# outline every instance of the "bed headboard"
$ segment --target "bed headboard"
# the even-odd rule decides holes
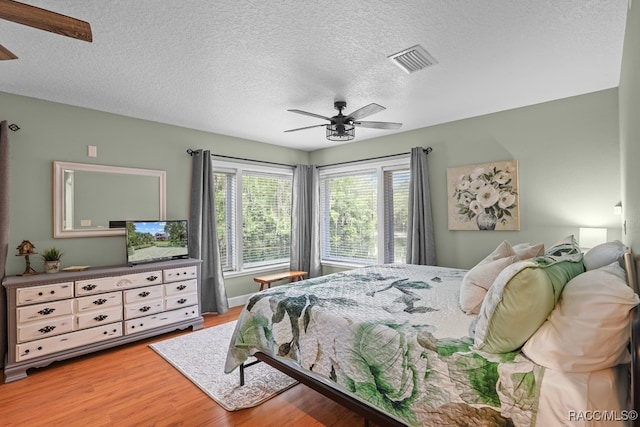
[[[630,348],[632,361],[630,370],[631,378],[631,399],[632,409],[637,411],[640,410],[640,318],[637,305],[631,312],[630,320],[631,326]],[[638,257],[634,255],[630,250],[624,256],[626,275],[627,273],[627,282],[637,294],[640,294],[637,273]],[[640,427],[640,420],[633,420],[631,424],[635,427]]]
[[[637,272],[639,257],[635,255],[630,251],[627,251],[624,256],[625,268],[627,275],[627,280],[628,284],[632,287],[635,292],[640,295],[639,285],[638,281]]]

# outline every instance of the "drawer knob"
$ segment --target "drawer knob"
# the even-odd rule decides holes
[[[108,315],[101,315],[94,317],[94,320],[98,322],[103,321],[106,319],[107,319]]]
[[[176,303],[183,304],[188,301],[186,300],[188,299],[182,298],[176,301],[178,302]]]
[[[39,329],[39,333],[40,332],[43,334],[49,333],[53,331],[56,327],[57,326],[53,326],[49,325]]]
[[[141,291],[138,295],[141,297],[146,297],[150,295],[150,292],[146,291],[142,292]]]
[[[144,306],[139,309],[139,311],[144,312],[146,312],[150,310],[152,308],[149,306]]]
[[[83,290],[88,291],[95,289],[98,286],[93,284],[89,284],[82,287]]]
[[[101,305],[107,302],[107,301],[108,300],[102,298],[98,299],[92,302],[96,305]]]
[[[148,276],[147,279],[149,281],[153,281],[157,280],[158,276],[152,275],[150,276]]]
[[[180,290],[184,290],[186,287],[186,285],[180,285],[175,289]]]
[[[43,315],[48,315],[54,312],[56,310],[53,308],[45,308],[37,312],[40,313],[38,314],[45,316]]]

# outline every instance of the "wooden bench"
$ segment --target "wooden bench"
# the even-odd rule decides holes
[[[260,291],[263,291],[265,283],[269,289],[272,283],[278,281],[288,279],[292,282],[303,280],[307,272],[303,271],[289,271],[285,272],[282,272],[270,274],[267,275],[254,277],[254,281],[260,284]]]

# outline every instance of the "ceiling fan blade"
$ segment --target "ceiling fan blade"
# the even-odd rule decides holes
[[[321,125],[316,125],[299,128],[291,129],[283,131],[286,132],[291,132],[303,130],[312,128],[321,127],[321,126],[323,127],[328,126],[325,124],[319,124]]]
[[[331,118],[320,115],[313,113],[308,112],[296,109],[290,109],[286,111],[288,111],[296,113],[310,116],[327,120],[331,121]]]
[[[18,57],[10,51],[0,44],[0,60],[7,60],[18,59]]]
[[[375,103],[370,104],[365,106],[347,115],[355,120],[366,117],[381,111],[385,110],[386,108],[380,105]]]
[[[11,0],[0,0],[0,18],[24,25],[88,42],[92,42],[92,34],[89,22],[87,22],[54,12]]]
[[[365,121],[361,121],[352,123],[356,126],[367,128],[388,129],[397,129],[401,127],[402,123],[387,122]]]

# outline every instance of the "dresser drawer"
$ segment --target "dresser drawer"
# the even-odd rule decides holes
[[[122,307],[122,296],[121,292],[112,292],[108,293],[76,298],[76,314],[96,310],[104,310],[105,308],[116,307]]]
[[[198,306],[191,306],[176,310],[163,312],[158,314],[125,321],[125,335],[128,335],[141,332],[150,329],[193,318],[198,317]]]
[[[57,301],[17,308],[17,320],[18,326],[28,322],[37,321],[68,315],[71,315],[73,311],[73,300],[70,299],[66,300]]]
[[[143,301],[157,299],[163,297],[163,286],[152,286],[150,287],[140,288],[132,290],[124,291],[124,303],[126,304]]]
[[[61,351],[122,336],[122,323],[112,323],[114,324],[104,325],[94,328],[73,332],[66,334],[34,341],[16,346],[16,361],[18,362],[44,356]]]
[[[76,316],[76,330],[89,328],[100,325],[122,320],[123,312],[121,306],[117,306],[112,308],[108,308],[96,311],[87,312]]]
[[[157,300],[144,301],[136,303],[130,304],[125,305],[124,314],[124,319],[130,319],[147,315],[159,312],[164,310],[164,303],[162,299],[155,299]]]
[[[66,283],[62,283],[24,288],[17,289],[16,291],[17,305],[24,305],[64,299],[73,297],[73,282],[68,282]]]
[[[165,298],[165,309],[170,310],[182,307],[189,306],[193,305],[198,303],[198,299],[197,294],[194,293],[190,294],[183,294],[185,295],[180,294],[175,296]]]
[[[170,269],[163,270],[163,280],[165,283],[185,280],[190,279],[197,279],[197,266],[191,266],[189,267],[184,267],[180,268]]]
[[[54,318],[41,322],[31,322],[24,325],[19,325],[17,329],[17,342],[24,342],[38,339],[50,336],[57,335],[72,331],[73,327],[73,316],[64,316],[62,317]]]
[[[76,296],[100,293],[115,290],[133,288],[154,284],[158,284],[162,283],[162,271],[154,271],[152,272],[138,273],[119,276],[99,278],[95,279],[81,280],[75,282],[76,292]]]
[[[197,279],[192,279],[192,280],[177,282],[169,283],[164,285],[164,295],[169,296],[178,294],[195,293],[197,292]]]

